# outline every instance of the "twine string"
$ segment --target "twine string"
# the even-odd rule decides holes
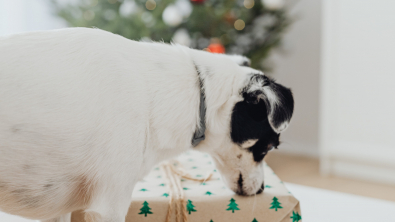
[[[169,190],[169,194],[170,198],[169,202],[169,206],[166,217],[166,222],[170,222],[172,217],[173,209],[173,204],[175,201],[175,206],[176,222],[188,222],[188,216],[187,212],[185,195],[181,183],[181,178],[199,182],[204,182],[210,180],[214,174],[210,173],[206,178],[195,178],[190,175],[183,167],[180,162],[176,160],[171,161],[165,162],[161,164],[160,168],[164,177],[166,181],[167,186]]]

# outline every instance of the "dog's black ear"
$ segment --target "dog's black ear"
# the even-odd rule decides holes
[[[267,114],[269,122],[271,126],[275,132],[279,133],[286,129],[292,116],[294,107],[294,102],[292,93],[290,89],[283,86],[277,83],[273,80],[262,74],[252,74],[249,78],[247,86],[242,90],[243,96],[245,101],[249,103],[258,104],[260,100],[263,100],[266,106]]]

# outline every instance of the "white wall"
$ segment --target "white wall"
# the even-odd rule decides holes
[[[395,112],[395,14],[393,10],[395,6],[395,1],[389,0],[324,0],[323,9],[323,39],[322,68],[322,96],[321,143],[322,169],[324,173],[395,183],[395,142],[394,138]]]
[[[66,23],[52,14],[47,0],[0,0],[0,35],[6,35],[30,31],[45,30],[66,27]]]
[[[284,39],[282,49],[275,52],[271,57],[274,67],[274,72],[271,74],[281,83],[292,88],[295,100],[295,112],[289,127],[280,138],[282,142],[278,152],[285,152],[302,155],[314,156],[318,156],[319,106],[319,83],[321,35],[321,2],[317,0],[299,0],[297,1],[292,1],[291,12],[291,16],[295,19]]]

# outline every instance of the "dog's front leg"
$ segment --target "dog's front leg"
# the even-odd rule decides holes
[[[71,220],[71,213],[69,213],[64,215],[63,215],[57,218],[46,220],[41,221],[43,222],[70,222]]]
[[[136,182],[130,176],[130,172],[128,171],[122,172],[118,171],[113,177],[107,177],[103,186],[99,185],[97,190],[96,190],[91,202],[90,205],[85,208],[85,222],[125,222],[125,218],[127,214],[131,202],[131,198],[134,186]]]
[[[125,218],[127,214],[130,205],[131,199],[131,195],[124,195],[122,196],[112,197],[113,200],[108,200],[108,198],[101,198],[101,200],[97,200],[94,204],[85,211],[85,221],[88,222],[125,222]]]

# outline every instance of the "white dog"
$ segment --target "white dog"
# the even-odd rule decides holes
[[[268,151],[279,144],[279,135],[287,126],[293,113],[293,99],[291,91],[268,78],[260,71],[244,66],[249,61],[242,57],[214,54],[177,45],[135,42],[114,34],[96,29],[74,28],[51,31],[30,33],[0,38],[0,210],[29,218],[53,222],[70,221],[71,211],[85,209],[88,221],[117,222],[124,221],[131,199],[132,191],[136,182],[145,176],[154,165],[166,159],[172,158],[191,148],[210,153],[229,188],[242,195],[253,195],[263,191],[263,178],[262,159]]]

